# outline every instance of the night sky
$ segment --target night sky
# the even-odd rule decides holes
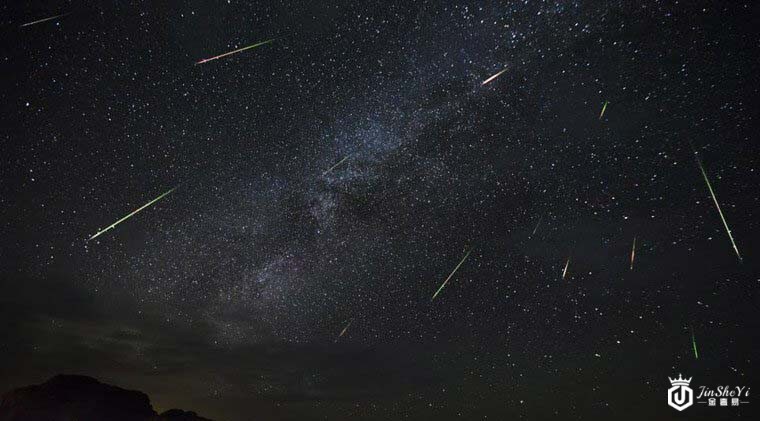
[[[667,378],[682,373],[700,384],[758,384],[760,276],[760,142],[760,4],[753,2],[559,1],[555,2],[267,1],[4,2],[0,9],[0,391],[40,382],[58,373],[83,374],[148,394],[158,411],[178,406],[218,420],[577,419],[737,418],[760,408],[760,400],[742,408],[691,408],[680,414],[666,405]],[[701,173],[694,152],[701,161],[741,255],[739,260]],[[175,186],[170,194],[93,240],[88,238]],[[200,60],[271,39],[271,43],[200,64]],[[435,299],[430,299],[460,261],[461,265]],[[21,24],[61,14],[58,18],[20,28]]]

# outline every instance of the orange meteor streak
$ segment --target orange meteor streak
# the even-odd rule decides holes
[[[221,58],[238,53],[242,52],[246,50],[258,47],[275,41],[275,39],[271,39],[266,41],[261,42],[229,52],[205,59],[203,59],[195,63],[196,65],[201,64]]]

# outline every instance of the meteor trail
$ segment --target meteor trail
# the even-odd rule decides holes
[[[272,39],[261,42],[245,47],[239,49],[201,60],[195,63],[196,65],[201,64],[227,56],[238,53],[243,51],[261,46],[275,41],[275,39]]]
[[[52,20],[68,15],[70,12],[69,13],[65,13],[42,19],[27,23],[21,25],[18,27],[25,27]]]
[[[531,237],[537,232],[537,228],[538,229],[542,219],[540,217],[539,220],[534,229],[531,235]]]
[[[323,173],[323,176],[328,174],[329,173],[334,169],[340,165],[350,157],[352,155],[348,155],[345,157],[337,163],[335,164]]]
[[[94,235],[88,239],[88,241],[92,240],[96,238],[102,234],[116,227],[117,225],[133,216],[144,209],[150,206],[154,203],[166,196],[176,189],[175,187],[164,193],[132,212],[114,223],[106,228],[98,232]]]
[[[481,86],[485,85],[493,80],[499,76],[507,70],[507,68],[505,68],[487,79],[481,83]]]
[[[602,119],[608,105],[609,101],[605,101],[605,103],[604,103],[599,117],[600,121]]]
[[[740,262],[743,261],[730,229],[724,216],[710,182],[708,178],[705,170],[695,150],[694,151],[694,155],[710,194],[724,226],[732,245],[735,252]]]
[[[630,258],[630,270],[633,270],[634,261],[635,257],[636,241],[636,237],[634,236],[632,248]]]
[[[569,265],[570,261],[570,257],[569,256],[564,267],[562,274],[562,278],[564,281]]]
[[[445,286],[447,283],[456,272],[459,268],[464,262],[467,258],[471,252],[471,249],[467,251],[467,252],[458,264],[445,280],[434,294],[431,299],[432,302]]]
[[[351,321],[348,322],[348,323],[340,333],[338,337],[339,338],[343,336],[344,335],[351,324]],[[337,339],[336,340],[337,342]]]
[[[691,332],[693,349],[695,357],[695,359],[696,359],[700,358],[698,356],[697,347],[694,334],[693,328],[690,327]]]

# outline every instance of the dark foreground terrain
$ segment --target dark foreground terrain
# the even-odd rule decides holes
[[[145,393],[125,389],[102,383],[91,377],[70,375],[58,375],[41,384],[19,388],[3,394],[0,404],[0,421],[61,421],[80,420],[97,421],[101,420],[122,421],[211,421],[192,412],[174,409],[159,414],[152,408],[149,397]]]

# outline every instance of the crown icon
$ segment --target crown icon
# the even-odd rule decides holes
[[[671,383],[671,385],[675,386],[680,385],[687,386],[689,385],[692,378],[684,379],[679,372],[679,377],[677,378],[672,378],[668,377],[668,378]]]

